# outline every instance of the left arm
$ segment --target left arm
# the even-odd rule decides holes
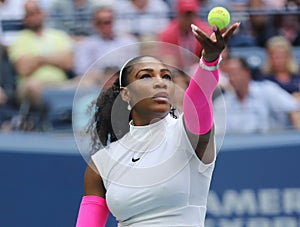
[[[223,34],[221,34],[220,30],[214,27],[214,32],[210,38],[200,29],[194,26],[192,27],[195,38],[199,41],[203,48],[203,56],[200,60],[201,65],[193,76],[187,89],[184,96],[183,110],[184,112],[184,124],[190,141],[193,146],[198,157],[200,159],[205,163],[211,163],[214,159],[214,153],[210,152],[204,152],[207,150],[212,151],[215,149],[206,149],[211,146],[214,146],[213,141],[214,133],[212,129],[213,123],[213,112],[212,95],[218,83],[219,78],[219,74],[217,69],[217,65],[219,61],[220,55],[226,46],[235,29],[239,26],[239,23],[235,23]]]
[[[201,159],[205,164],[210,163],[215,159],[213,152],[204,153],[207,149],[209,143],[213,143],[213,139],[214,133],[212,129],[213,125],[213,110],[212,97],[213,93],[217,86],[219,78],[219,74],[218,70],[209,71],[202,68],[198,67],[195,73],[190,82],[189,86],[186,91],[184,97],[183,105],[184,117],[184,123],[187,134],[194,148],[199,159]],[[218,57],[216,61],[220,61]],[[212,147],[215,144],[211,144]]]

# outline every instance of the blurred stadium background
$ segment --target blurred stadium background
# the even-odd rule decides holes
[[[0,226],[7,227],[67,227],[75,226],[76,218],[83,190],[83,177],[86,164],[77,147],[72,130],[72,107],[75,90],[69,90],[62,93],[55,92],[48,94],[46,100],[51,108],[46,121],[46,130],[38,127],[33,131],[22,130],[22,127],[6,130],[5,126],[0,132],[0,168],[1,180],[0,193],[1,197],[0,210]],[[230,135],[225,136],[223,145],[216,164],[216,168],[212,183],[208,204],[206,227],[300,227],[300,183],[299,179],[300,167],[300,131],[289,128],[284,130],[262,134]],[[253,14],[278,15],[300,15],[297,3],[295,7],[257,10],[247,9],[232,11],[232,21],[247,20],[248,16]],[[264,61],[266,52],[263,47],[255,46],[240,46],[231,48],[232,54],[245,57],[248,63],[254,68],[259,67]],[[22,19],[3,19],[1,23],[2,33],[11,34],[19,31],[22,27]],[[24,110],[18,106],[10,108],[0,108],[1,116],[9,116],[17,126]],[[2,57],[0,65],[2,75],[14,71],[11,64]],[[3,78],[1,82],[9,89],[13,89],[15,81],[14,74]],[[300,62],[300,46],[294,46],[293,51],[299,64]],[[116,226],[114,218],[110,216],[107,227]],[[205,18],[208,12],[203,9],[198,16]],[[32,111],[29,117],[34,119],[36,114]],[[172,12],[165,17],[170,18],[174,16]],[[167,1],[169,5],[173,1]]]

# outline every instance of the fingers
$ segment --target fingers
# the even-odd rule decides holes
[[[236,29],[240,26],[240,22],[237,22],[235,23],[228,28],[230,29],[227,29],[227,30],[223,35],[225,43],[227,44],[229,40],[233,34]]]
[[[214,25],[213,29],[217,42],[223,42],[223,40],[224,40],[226,44],[233,34],[236,29],[240,26],[240,22],[237,22],[233,24],[227,29],[226,28],[226,32],[222,35],[221,31],[215,26]],[[200,28],[193,24],[191,24],[191,26],[193,33],[195,36],[200,42],[206,40],[210,39],[205,32],[203,32]],[[200,39],[202,40],[199,40]]]
[[[209,38],[206,33],[201,30],[200,28],[193,24],[191,24],[191,27],[194,34],[197,38],[200,38],[204,40],[205,39],[209,39]]]
[[[199,29],[196,25],[192,24],[191,23],[191,27],[193,31],[197,31]]]
[[[223,37],[220,30],[215,26],[213,26],[213,30],[216,37],[217,42],[223,42]]]
[[[199,28],[195,25],[193,24],[191,25],[193,33],[196,38],[200,43],[201,45],[204,49],[211,45],[212,45],[213,42],[209,36]]]
[[[191,23],[191,27],[194,35],[198,40],[199,42],[203,44],[203,42],[207,43],[211,43],[211,42],[215,43],[219,43],[224,44],[224,39],[220,30],[215,26],[213,26],[213,31],[214,31],[210,36],[210,37],[198,27],[196,25],[192,24]]]
[[[214,56],[217,52],[217,54],[222,52],[222,51],[227,45],[229,40],[233,34],[235,30],[239,27],[240,23],[235,23],[232,25],[222,34],[223,31],[221,31],[215,26],[213,26],[213,32],[210,36],[210,37],[203,31],[200,28],[193,24],[191,25],[192,31],[195,37],[199,42],[206,53],[213,53]]]

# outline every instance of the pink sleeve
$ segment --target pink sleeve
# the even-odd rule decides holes
[[[76,227],[105,227],[106,222],[108,218],[109,212],[109,210],[107,206],[106,201],[104,198],[97,196],[87,195],[89,196],[83,196],[80,207],[77,219]]]
[[[213,125],[213,110],[212,97],[213,93],[217,86],[219,78],[219,73],[218,69],[210,71],[204,69],[198,66],[196,72],[192,77],[189,86],[186,91],[184,97],[183,106],[184,118],[185,124],[188,130],[194,134],[200,135],[205,134],[209,132]],[[205,66],[213,66],[217,64],[220,57],[214,61],[209,63],[202,60]]]

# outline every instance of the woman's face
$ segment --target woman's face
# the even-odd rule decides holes
[[[113,36],[113,28],[114,18],[113,13],[111,10],[107,9],[102,9],[97,12],[94,17],[94,25],[96,29],[97,32],[103,37],[107,39],[111,39]]]
[[[124,92],[127,99],[122,98],[126,101],[130,101],[129,102],[132,108],[132,116],[138,116],[151,118],[156,117],[160,118],[164,116],[169,112],[172,101],[173,103],[174,88],[174,84],[172,80],[172,76],[170,70],[158,60],[154,58],[150,57],[143,57],[138,63],[133,66],[131,71],[128,76],[129,85],[125,88],[123,88],[127,90]]]
[[[277,47],[270,48],[269,51],[270,62],[272,67],[273,71],[277,72],[280,71],[286,71],[287,69],[287,64],[290,58],[289,55],[288,51],[284,48],[286,47],[279,46],[275,46]]]

